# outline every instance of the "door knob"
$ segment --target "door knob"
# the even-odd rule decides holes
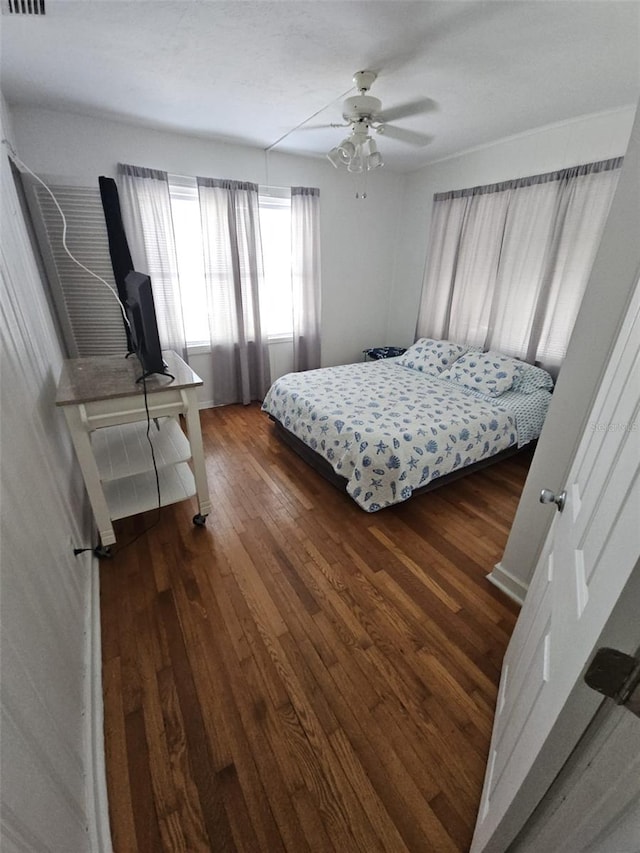
[[[566,501],[567,494],[564,489],[557,497],[550,489],[543,489],[540,494],[539,499],[540,503],[547,504],[555,503],[559,512],[563,511]]]

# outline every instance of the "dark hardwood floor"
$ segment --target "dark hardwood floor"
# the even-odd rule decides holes
[[[191,525],[196,506],[189,502],[162,509],[158,523],[122,551],[117,550],[155,520],[155,512],[118,523],[115,557],[100,564],[107,776],[113,844],[116,853],[171,851],[314,851],[406,851],[468,851],[481,791],[501,662],[518,609],[484,578],[501,555],[529,463],[525,453],[393,508],[369,515],[327,483],[273,436],[271,424],[256,406],[229,406],[201,413],[213,510],[204,529]]]

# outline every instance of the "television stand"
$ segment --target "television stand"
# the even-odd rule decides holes
[[[148,407],[150,419],[158,424],[150,430],[158,469],[162,506],[197,496],[198,512],[193,519],[194,524],[202,527],[211,508],[207,482],[196,389],[203,382],[174,351],[164,351],[163,356],[172,375],[154,374],[146,379],[147,407],[142,389],[136,381],[137,363],[119,356],[100,356],[65,360],[56,395],[56,405],[62,407],[80,465],[99,533],[102,552],[116,542],[112,521],[153,509],[158,506],[156,483],[152,457],[146,437]],[[178,422],[178,415],[184,415],[187,429],[186,437]]]
[[[148,372],[144,373],[136,379],[136,384],[143,382],[147,379],[152,376],[163,376],[171,378],[172,380],[176,378],[170,373],[166,370],[161,373],[155,372]]]
[[[151,376],[156,375],[168,376],[172,379],[176,379],[168,370],[168,365],[163,361],[163,371],[149,371],[143,372],[141,376],[136,379],[137,383],[141,382]],[[133,356],[137,356],[134,351],[131,350],[127,352],[125,358],[127,359]]]

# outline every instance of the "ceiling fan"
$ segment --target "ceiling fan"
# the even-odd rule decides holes
[[[347,98],[343,103],[342,114],[346,124],[331,124],[330,127],[351,127],[350,135],[328,153],[327,157],[335,167],[346,166],[347,170],[353,172],[361,172],[377,168],[384,164],[375,142],[370,135],[371,130],[409,144],[420,146],[427,145],[432,139],[428,135],[401,128],[389,123],[391,121],[423,113],[432,108],[434,102],[424,97],[383,112],[381,101],[368,93],[377,76],[376,72],[369,70],[355,72],[353,81],[360,94]]]

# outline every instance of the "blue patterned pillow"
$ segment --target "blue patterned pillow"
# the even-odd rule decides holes
[[[464,387],[495,397],[510,389],[521,370],[522,365],[512,358],[493,351],[483,352],[473,351],[467,353],[456,360],[452,367],[442,373],[441,378],[451,380]]]
[[[514,382],[511,390],[526,394],[530,394],[542,389],[550,391],[554,388],[554,381],[550,374],[545,370],[525,362],[521,364],[521,369]]]
[[[554,381],[551,375],[545,370],[534,365],[511,356],[517,371],[511,390],[515,392],[526,394],[531,394],[539,390],[546,390],[552,392],[554,385]],[[473,346],[469,352],[482,352]],[[497,353],[505,359],[510,357]]]
[[[399,360],[399,364],[414,370],[436,376],[445,370],[463,354],[468,351],[468,347],[445,340],[439,341],[427,338],[421,338],[412,345]]]

